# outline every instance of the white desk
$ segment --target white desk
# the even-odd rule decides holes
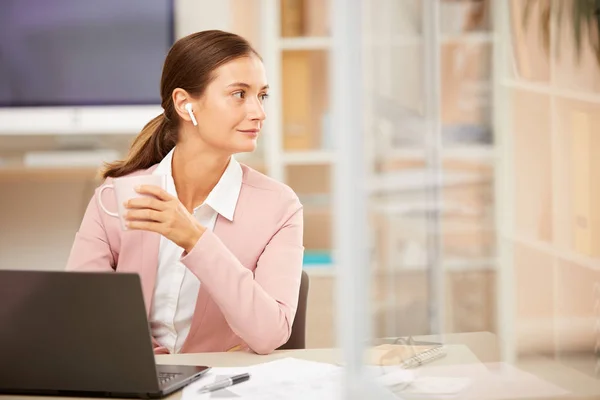
[[[315,361],[335,363],[342,360],[340,351],[331,349],[308,349],[300,350],[277,351],[272,354],[264,356],[243,352],[160,355],[156,357],[157,363],[162,364],[204,365],[216,367],[225,367],[246,366],[286,357],[292,357]],[[600,399],[600,381],[554,361],[542,357],[528,360],[516,366],[569,391],[574,394],[562,398],[571,400]],[[453,334],[444,336],[444,342],[448,344],[466,345],[470,351],[459,351],[462,346],[450,346],[448,356],[427,365],[449,365],[468,364],[480,362],[485,363],[499,362],[497,341],[495,335],[488,333],[469,333],[467,334]],[[0,396],[0,399],[39,400],[45,398],[33,396]],[[74,397],[53,397],[45,399],[60,400],[74,400]],[[169,400],[175,400],[181,398],[181,391],[168,397]],[[419,339],[436,341],[440,337],[424,337]]]

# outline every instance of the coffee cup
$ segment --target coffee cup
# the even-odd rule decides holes
[[[139,175],[115,178],[113,179],[112,183],[102,186],[98,195],[100,208],[108,215],[120,219],[122,229],[127,231],[125,216],[127,210],[123,203],[133,198],[146,197],[154,197],[150,195],[141,194],[136,191],[136,187],[143,185],[153,185],[165,189],[166,185],[166,175],[157,175],[152,174],[148,175]],[[103,192],[108,189],[113,189],[117,205],[117,211],[111,211],[103,204],[102,199]]]

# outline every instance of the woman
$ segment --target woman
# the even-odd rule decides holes
[[[269,93],[262,61],[246,40],[236,35],[220,31],[205,31],[190,35],[176,42],[166,57],[161,80],[161,95],[164,112],[146,125],[133,143],[125,160],[108,165],[103,174],[107,184],[114,178],[138,174],[167,174],[166,191],[156,186],[141,186],[138,193],[154,195],[130,200],[126,204],[127,231],[122,231],[118,220],[101,211],[98,204],[99,188],[90,202],[74,242],[67,269],[73,271],[103,271],[136,272],[140,275],[156,353],[202,352],[248,349],[260,354],[270,353],[288,340],[297,307],[303,255],[303,211],[298,198],[290,188],[238,163],[232,154],[253,151],[265,117],[263,103]],[[104,190],[102,203],[115,210],[117,206],[112,190]]]

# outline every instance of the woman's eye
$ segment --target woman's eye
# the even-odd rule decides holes
[[[242,91],[237,92],[233,93],[233,96],[242,99],[245,97],[245,93]]]
[[[263,94],[262,94],[259,96],[262,102],[263,101],[264,101],[268,99],[269,98],[269,94],[265,93]]]

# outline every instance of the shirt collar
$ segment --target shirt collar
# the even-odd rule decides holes
[[[242,184],[243,171],[238,161],[232,155],[229,162],[221,177],[204,202],[222,216],[232,222],[239,196]],[[167,184],[166,191],[170,194],[177,197],[177,193],[172,175],[172,162],[174,147],[161,161],[153,173],[167,175]]]

